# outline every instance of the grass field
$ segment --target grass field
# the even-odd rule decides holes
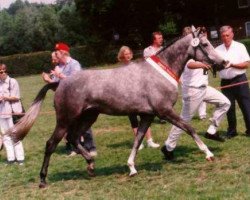
[[[216,156],[215,162],[210,163],[205,160],[205,155],[199,151],[191,138],[185,134],[181,138],[176,149],[176,160],[172,162],[164,161],[160,150],[145,148],[139,152],[136,162],[139,174],[132,178],[128,177],[129,170],[126,165],[132,144],[133,136],[127,117],[116,117],[101,115],[93,128],[98,150],[98,156],[96,160],[96,177],[90,179],[86,172],[86,163],[81,156],[68,157],[64,149],[64,143],[61,142],[52,156],[47,179],[49,186],[45,189],[38,189],[39,174],[44,152],[45,143],[53,131],[55,123],[55,117],[53,113],[47,114],[41,114],[27,137],[23,140],[26,156],[25,166],[16,165],[10,166],[5,166],[6,154],[4,150],[0,152],[0,199],[106,199],[193,199],[250,199],[250,139],[245,137],[244,133],[245,129],[242,113],[238,112],[238,128],[239,136],[224,143],[219,143],[205,139],[203,135],[209,124],[208,120],[202,121],[196,118],[191,122],[202,139],[210,148]],[[26,110],[43,84],[39,76],[17,78],[20,84],[24,105]],[[171,127],[170,124],[158,124],[156,119],[152,129],[154,140],[163,144]],[[42,112],[53,111],[53,92],[48,92],[46,99],[42,108]],[[218,130],[224,135],[227,125],[225,119]],[[211,86],[219,86],[219,79],[210,79]],[[179,100],[175,109],[179,111],[182,105]],[[209,105],[207,113],[212,114],[213,107]]]

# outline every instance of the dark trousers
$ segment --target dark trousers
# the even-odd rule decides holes
[[[84,136],[84,140],[83,145],[88,151],[94,151],[96,150],[96,146],[93,138],[93,133],[91,129],[89,129],[85,132]]]
[[[246,133],[250,135],[250,94],[248,82],[240,85],[228,88],[222,89],[222,93],[230,100],[231,104],[231,106],[227,113],[228,127],[228,134],[233,134],[237,133],[237,128],[236,130],[237,125],[236,114],[236,108],[235,104],[237,100],[237,102],[243,115],[245,123],[246,129]],[[232,79],[222,79],[221,82],[221,86],[224,86],[233,84],[245,81],[247,81],[246,73],[245,74],[239,75]]]

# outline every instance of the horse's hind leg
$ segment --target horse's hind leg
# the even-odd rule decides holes
[[[40,188],[44,188],[46,185],[46,178],[49,164],[50,158],[52,154],[55,150],[58,144],[62,139],[66,132],[67,128],[63,127],[59,127],[57,123],[57,125],[55,129],[53,134],[49,140],[47,141],[46,146],[44,158],[43,164],[40,173],[40,182],[39,186]]]
[[[80,139],[79,141],[80,136],[82,133],[87,134],[87,132],[86,132],[92,125],[96,120],[98,116],[98,114],[96,113],[89,113],[87,117],[85,117],[86,115],[77,120],[76,131],[72,139],[71,137],[72,142],[75,146],[79,152],[85,159],[88,164],[87,169],[87,171],[90,176],[94,176],[94,160],[92,156],[91,156],[89,152],[85,147],[80,144]],[[85,137],[84,134],[83,137]]]
[[[167,118],[168,121],[174,125],[180,128],[186,132],[193,138],[200,149],[202,151],[206,154],[206,159],[210,161],[213,160],[214,155],[213,154],[204,143],[196,133],[194,129],[177,115],[174,111],[173,109],[168,109],[166,113],[164,115],[162,114],[161,113],[160,117]]]
[[[135,163],[134,161],[138,150],[147,131],[151,124],[153,120],[154,116],[148,115],[141,115],[141,118],[137,132],[136,137],[135,136],[133,147],[128,160],[128,165],[130,169],[130,176],[133,176],[137,174],[137,170],[135,168]]]

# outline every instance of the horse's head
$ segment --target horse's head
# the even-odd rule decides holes
[[[223,66],[224,69],[228,64],[228,62],[226,61],[217,53],[212,45],[207,38],[207,37],[206,33],[202,32],[201,29],[192,27],[192,33],[193,39],[191,40],[190,45],[188,51],[190,57],[193,58],[198,61],[204,62],[211,65],[222,66]]]

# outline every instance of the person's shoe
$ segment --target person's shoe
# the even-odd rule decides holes
[[[76,151],[72,151],[67,155],[70,157],[77,155],[77,152]]]
[[[147,142],[147,146],[152,148],[156,148],[160,147],[160,145],[156,143],[154,143],[152,139],[149,139]]]
[[[200,120],[206,120],[206,116],[200,116],[200,118],[199,116]]]
[[[212,140],[219,141],[220,142],[224,142],[225,140],[221,137],[217,134],[219,133],[211,134],[210,134],[206,132],[205,134],[205,138]]]
[[[24,160],[21,160],[17,161],[17,164],[21,166],[24,165]]]
[[[141,145],[140,145],[138,150],[142,150],[144,148],[144,144],[142,142]]]
[[[165,124],[167,121],[163,119],[161,119],[159,120],[160,124]]]
[[[14,161],[6,161],[5,164],[6,166],[11,165],[13,165],[15,163],[15,159]]]
[[[173,151],[168,151],[165,144],[161,149],[162,154],[163,153],[166,160],[170,161],[174,159],[174,155]]]
[[[235,133],[228,133],[225,135],[226,139],[231,139],[237,136],[239,134]]]
[[[98,155],[96,150],[92,150],[88,153],[92,156],[90,157],[97,157],[97,155]]]

